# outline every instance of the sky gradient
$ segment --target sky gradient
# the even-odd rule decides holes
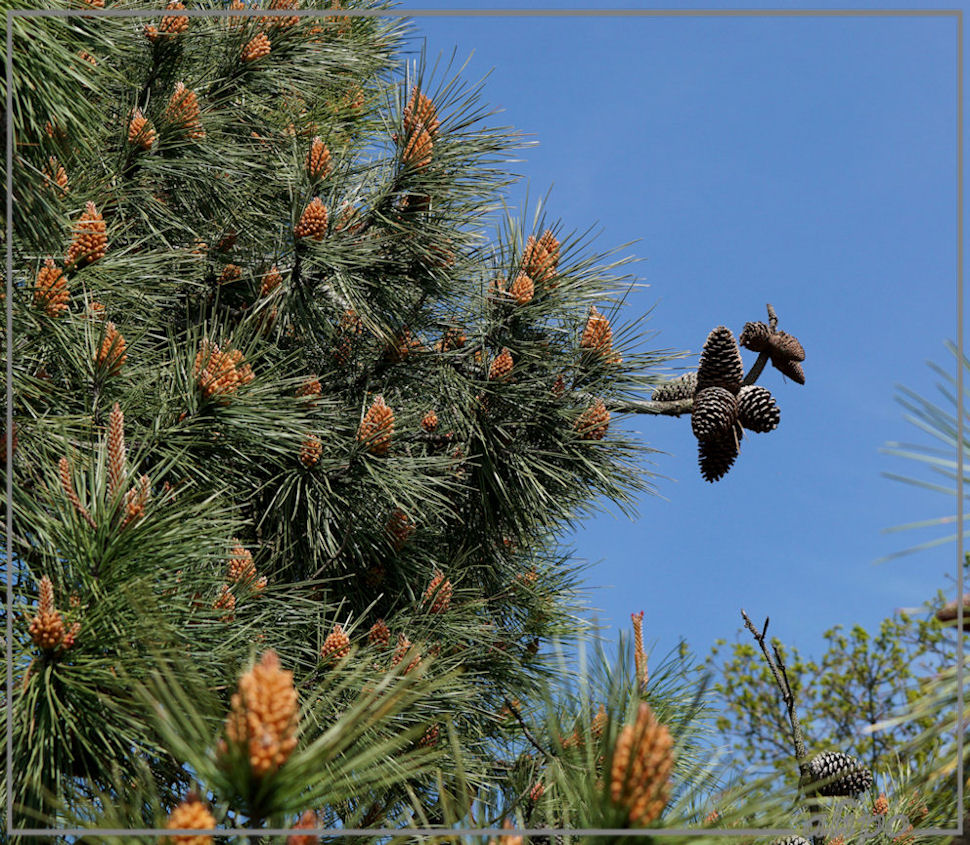
[[[588,521],[570,538],[577,556],[593,563],[587,582],[601,621],[628,631],[630,612],[645,610],[644,637],[663,656],[683,636],[702,657],[718,636],[734,641],[742,606],[756,622],[772,617],[771,633],[805,653],[821,656],[825,628],[859,622],[871,630],[897,607],[917,607],[956,573],[956,544],[874,566],[875,559],[939,535],[940,530],[884,534],[887,527],[955,512],[954,499],[883,478],[883,471],[930,477],[917,463],[879,453],[888,440],[931,442],[906,421],[894,397],[897,382],[929,397],[937,380],[926,361],[954,368],[943,341],[957,339],[956,28],[954,18],[500,18],[421,18],[414,21],[431,58],[457,50],[457,65],[473,54],[461,77],[473,83],[489,72],[483,99],[504,112],[492,122],[515,126],[539,142],[515,169],[527,178],[531,203],[552,187],[547,210],[569,230],[603,229],[595,245],[602,250],[637,240],[625,253],[642,259],[633,269],[649,287],[633,293],[623,314],[631,321],[655,305],[648,327],[662,331],[650,345],[690,350],[696,358],[710,329],[724,323],[737,334],[748,320],[766,320],[765,303],[776,307],[781,328],[799,337],[806,350],[804,388],[769,367],[758,383],[771,389],[782,411],[778,431],[746,437],[739,460],[723,480],[711,485],[700,477],[689,418],[636,417],[626,423],[662,455],[652,456],[661,498],[643,497],[636,522],[613,512]],[[471,3],[403,2],[399,8],[475,8]],[[510,195],[513,208],[523,208],[525,182]],[[744,350],[746,369],[756,356]]]

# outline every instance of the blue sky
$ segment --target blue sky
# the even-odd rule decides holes
[[[474,82],[490,71],[483,99],[505,110],[499,121],[529,133],[539,142],[516,168],[528,179],[530,201],[552,188],[548,212],[579,232],[598,223],[601,249],[639,240],[627,253],[642,259],[634,271],[651,286],[632,295],[625,314],[631,320],[656,305],[649,327],[663,330],[652,345],[699,352],[708,331],[722,323],[737,333],[747,320],[765,320],[765,302],[775,305],[783,328],[801,339],[807,353],[805,387],[786,381],[770,367],[760,381],[774,393],[782,415],[778,431],[748,437],[732,472],[713,486],[700,478],[689,419],[639,417],[628,422],[652,447],[666,452],[653,458],[662,498],[644,497],[637,522],[615,513],[589,520],[572,538],[577,555],[594,563],[588,581],[601,621],[629,630],[629,613],[645,610],[645,639],[663,656],[683,636],[702,657],[717,637],[734,640],[743,606],[757,623],[769,614],[773,634],[807,654],[821,655],[825,628],[859,622],[871,630],[897,607],[920,605],[957,570],[955,544],[874,566],[875,559],[938,535],[931,531],[884,534],[889,526],[955,512],[954,500],[880,477],[884,471],[929,477],[916,463],[879,453],[888,440],[929,442],[910,424],[894,399],[896,382],[930,396],[936,380],[925,361],[953,367],[943,341],[956,338],[956,26],[953,18],[501,18],[418,18],[430,56],[472,57],[462,77]],[[470,2],[402,2],[401,9],[475,8]],[[525,184],[511,194],[513,207],[522,207]]]

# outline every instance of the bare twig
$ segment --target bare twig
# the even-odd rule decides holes
[[[769,654],[765,642],[769,621],[767,616],[760,634],[742,608],[741,612],[746,628],[750,630],[760,647],[782,695],[790,721],[796,761],[798,765],[800,774],[799,789],[803,790],[810,784],[810,775],[806,751],[802,733],[795,708],[794,695],[789,682],[785,665],[777,646],[773,645],[774,658]],[[817,799],[813,793],[806,792],[806,806],[810,816],[814,815],[819,810]],[[824,837],[812,835],[813,845],[822,845]],[[773,313],[769,304],[769,315]]]
[[[741,613],[745,621],[745,626],[749,629],[761,648],[770,669],[781,692],[786,706],[792,727],[792,731],[796,754],[800,767],[806,755],[800,727],[794,705],[794,697],[787,680],[784,664],[775,648],[775,660],[768,652],[765,642],[765,637],[768,625],[769,619],[766,619],[762,632],[759,633],[744,610],[742,608]]]
[[[507,696],[504,699],[506,706],[515,717],[523,731],[526,738],[538,751],[548,758],[552,758],[556,756],[553,752],[548,751],[541,746],[533,736],[517,708]]]
[[[776,313],[772,305],[769,302],[766,306],[769,317],[769,327],[773,333],[777,330],[778,318]]]
[[[693,406],[693,398],[688,398],[672,401],[636,400],[612,400],[608,405],[609,410],[625,413],[640,413],[657,415],[678,416],[691,413]],[[586,394],[578,394],[583,398],[594,402],[596,397]]]

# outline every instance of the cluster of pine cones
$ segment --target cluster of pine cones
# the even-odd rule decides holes
[[[691,425],[699,446],[699,463],[702,476],[709,482],[717,481],[727,473],[738,456],[744,429],[759,433],[772,432],[780,423],[780,412],[770,392],[766,388],[744,382],[744,369],[738,344],[732,332],[724,326],[718,326],[709,334],[702,351],[698,370],[675,379],[657,388],[651,397],[655,401],[675,401],[692,398]],[[800,384],[804,384],[804,374],[800,362],[804,360],[804,351],[797,339],[783,332],[777,332],[764,323],[747,323],[739,338],[742,346],[768,355],[773,366]]]

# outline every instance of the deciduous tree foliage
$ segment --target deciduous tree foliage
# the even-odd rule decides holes
[[[829,646],[819,660],[805,659],[796,648],[776,642],[788,671],[788,678],[799,705],[799,719],[810,754],[836,750],[863,760],[876,775],[892,766],[895,754],[929,727],[927,719],[915,719],[890,731],[862,732],[917,700],[933,674],[952,662],[956,646],[932,620],[917,619],[901,611],[884,620],[875,636],[858,624],[846,635],[839,624],[822,634]],[[737,641],[723,657],[724,639],[718,639],[705,663],[718,669],[713,687],[723,707],[716,724],[723,737],[732,737],[736,760],[762,771],[773,771],[782,776],[789,788],[798,782],[798,770],[790,756],[791,732],[771,674],[754,645]],[[939,747],[926,747],[911,762],[919,768],[939,751]]]

